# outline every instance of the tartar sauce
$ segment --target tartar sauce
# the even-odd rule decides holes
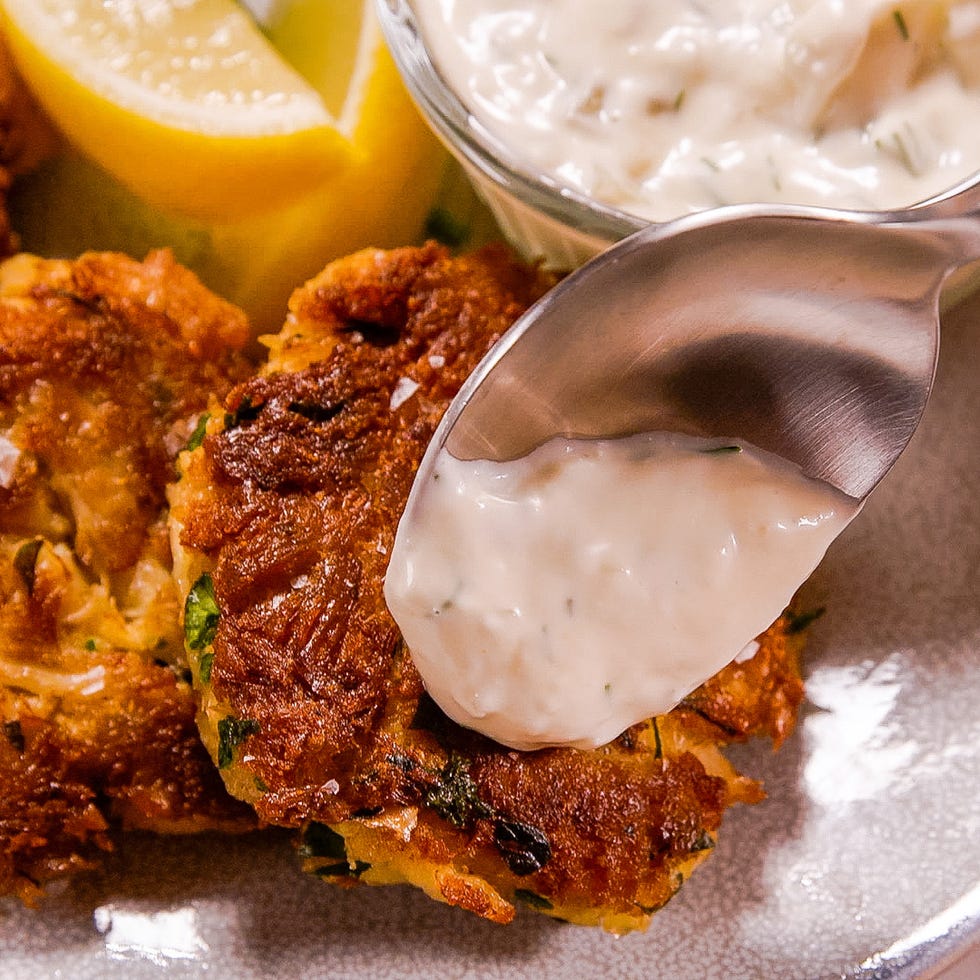
[[[906,205],[943,190],[980,166],[980,1],[964,0],[609,0],[413,0],[425,41],[440,72],[470,112],[528,168],[622,210],[658,221],[719,204],[754,201],[876,208]]]
[[[519,461],[460,461],[443,450],[429,481],[412,489],[412,519],[400,525],[385,582],[385,597],[430,695],[453,720],[519,750],[560,744],[588,748],[605,744],[632,724],[664,712],[736,657],[775,620],[859,507],[853,499],[803,475],[797,467],[740,443],[720,445],[675,435],[650,433],[616,440],[552,440]]]

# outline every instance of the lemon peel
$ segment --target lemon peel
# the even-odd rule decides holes
[[[344,167],[322,182],[273,207],[215,217],[193,217],[147,200],[73,146],[35,173],[18,179],[11,200],[12,220],[25,249],[45,255],[74,255],[87,249],[117,250],[139,257],[154,247],[171,247],[179,261],[193,269],[209,287],[249,312],[256,334],[280,329],[290,293],[333,259],[366,246],[392,247],[418,241],[448,168],[455,169],[447,153],[423,121],[410,98],[384,42],[371,0],[288,0],[282,21],[271,23],[267,33],[282,55],[314,86],[349,141],[351,148]],[[141,147],[131,146],[127,152],[141,157]]]
[[[43,107],[71,142],[151,205],[204,220],[228,220],[286,205],[346,170],[354,155],[353,144],[314,87],[281,57],[241,7],[231,0],[2,0],[3,26],[15,63]],[[357,21],[362,16],[357,3],[336,4],[331,16]]]

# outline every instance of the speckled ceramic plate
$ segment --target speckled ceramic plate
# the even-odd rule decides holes
[[[492,926],[437,904],[408,889],[339,891],[299,875],[286,835],[182,840],[129,836],[106,873],[77,881],[54,895],[38,913],[0,902],[0,976],[5,980],[171,977],[257,978],[300,977],[496,977],[793,978],[905,978],[930,973],[980,931],[980,300],[972,299],[946,316],[941,370],[933,402],[911,448],[807,585],[812,601],[829,607],[812,634],[807,666],[809,699],[795,737],[777,754],[760,744],[737,751],[743,768],[765,779],[769,800],[728,814],[717,850],[646,933],[619,939],[525,914],[511,927]]]

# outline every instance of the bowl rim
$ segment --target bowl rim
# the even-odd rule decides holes
[[[574,189],[563,185],[548,175],[525,168],[508,150],[466,107],[431,59],[411,0],[374,0],[379,22],[393,60],[411,96],[437,135],[458,159],[497,188],[506,192],[523,204],[580,233],[611,243],[657,223],[601,203]]]

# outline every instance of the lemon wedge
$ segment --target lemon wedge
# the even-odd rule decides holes
[[[333,116],[317,89],[284,59],[235,0],[2,0],[5,34],[15,62],[42,106],[72,143],[151,205],[204,220],[227,220],[288,204],[346,170],[355,153],[350,137],[350,123]],[[363,5],[347,0],[326,5],[341,36],[357,36]]]
[[[232,10],[234,6],[209,0],[0,0],[20,63],[30,85],[68,136],[68,147],[33,174],[17,178],[10,203],[13,223],[24,249],[48,256],[73,256],[86,249],[115,250],[141,257],[152,248],[167,246],[211,288],[250,313],[256,333],[280,330],[290,293],[330,261],[365,246],[392,247],[420,240],[450,160],[415,108],[386,47],[371,0],[276,0],[257,40],[295,74],[297,92],[313,91],[322,118],[329,118],[338,136],[324,151],[324,158],[304,171],[300,155],[284,161],[273,147],[301,147],[306,136],[270,133],[253,137],[259,166],[237,158],[225,134],[213,138],[214,157],[198,152],[208,134],[194,132],[175,162],[165,167],[154,156],[160,148],[140,126],[117,138],[111,153],[76,122],[60,99],[70,90],[46,74],[76,72],[63,27],[61,42],[25,35],[24,24],[36,24],[42,13],[71,8],[76,32],[89,34],[108,8],[148,10],[152,7]],[[186,61],[171,65],[178,76],[188,69]],[[119,125],[129,125],[128,116],[111,113]],[[59,51],[38,62],[36,51]],[[174,85],[186,93],[190,84],[178,78]],[[258,119],[268,118],[262,106],[253,106]],[[303,171],[293,182],[289,172]]]

